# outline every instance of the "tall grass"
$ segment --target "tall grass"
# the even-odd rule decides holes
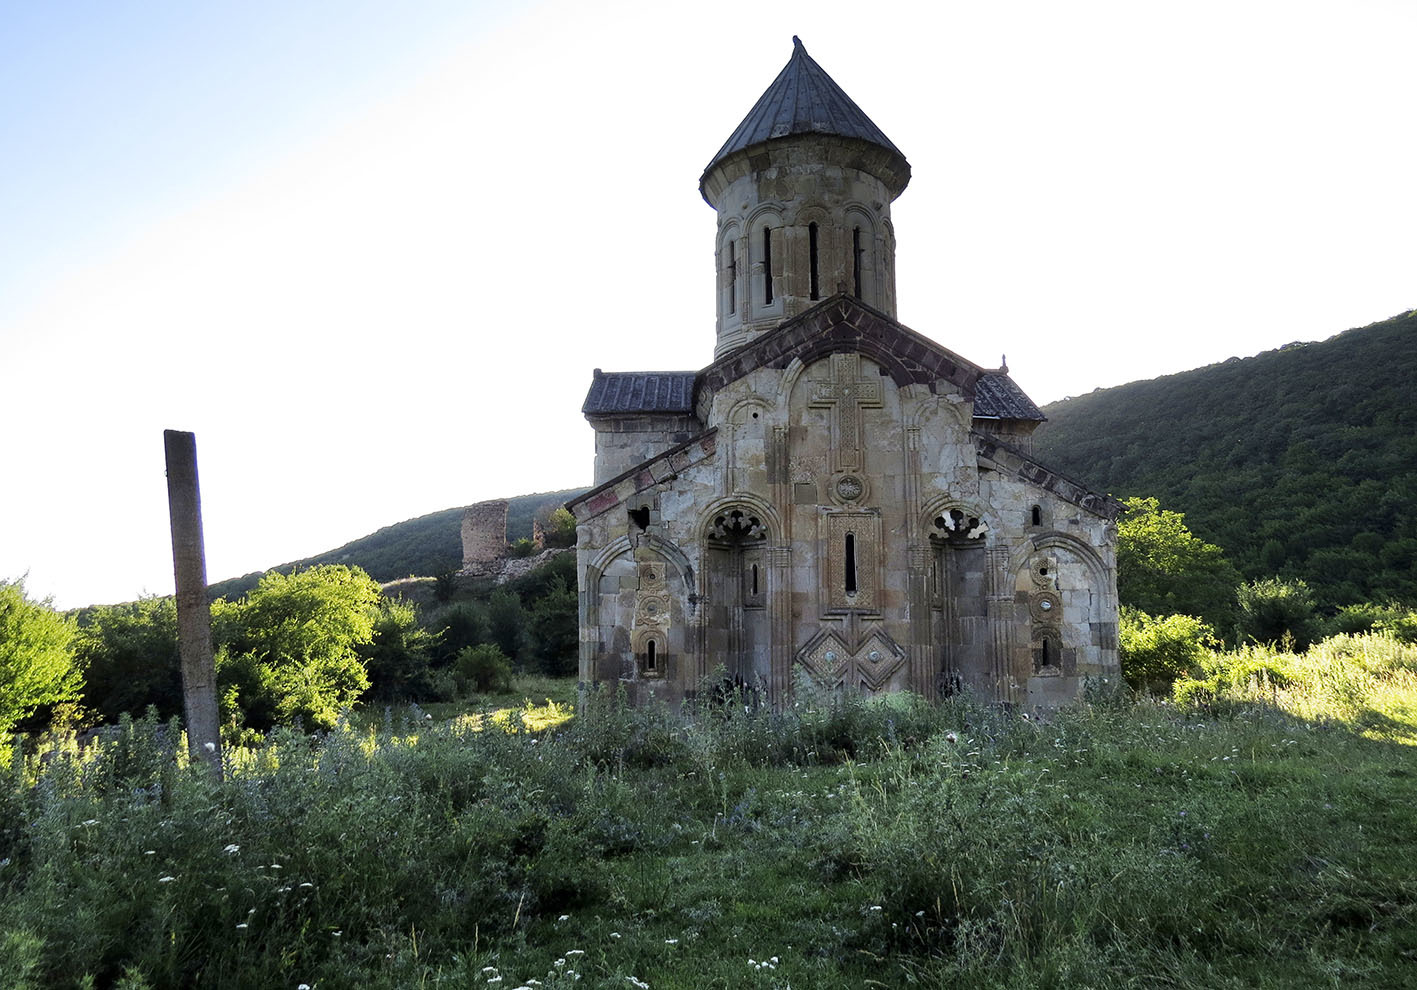
[[[54,739],[11,758],[0,799],[0,986],[254,987],[565,986],[591,987],[1080,986],[1400,986],[1417,954],[1417,881],[1409,851],[1413,781],[1409,749],[1353,732],[1340,719],[1300,717],[1261,693],[1228,702],[1218,682],[1206,709],[1143,701],[1085,705],[1037,719],[960,699],[934,706],[906,696],[870,701],[800,689],[791,708],[775,712],[731,696],[686,713],[630,709],[612,694],[592,694],[574,719],[534,732],[524,707],[494,722],[416,712],[313,737],[284,729],[231,756],[223,784],[185,767],[176,729],[140,719],[83,751]]]

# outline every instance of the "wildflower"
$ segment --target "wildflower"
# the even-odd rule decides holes
[[[570,916],[567,914],[563,914],[558,917],[557,922],[564,922],[568,920]]]
[[[958,737],[955,732],[951,731],[946,734],[945,738],[947,742],[953,745],[957,743]]]
[[[155,855],[155,850],[146,850],[143,855]]]
[[[274,870],[279,870],[283,867],[278,863],[274,863],[269,867]]]
[[[310,990],[310,986],[304,983],[298,984],[297,990]],[[209,743],[206,745],[210,748],[213,748],[213,744]]]
[[[484,966],[481,971],[484,974],[493,973],[497,973],[497,967],[493,966]]]
[[[621,934],[617,931],[612,931],[609,935],[610,938],[617,939],[622,938]]]
[[[878,905],[873,905],[868,909],[873,912],[878,912],[882,911],[882,907]]]
[[[240,847],[238,844],[232,843],[225,846],[223,851],[228,854],[234,854],[239,852]]]
[[[173,882],[176,878],[171,875],[166,875],[159,878],[157,882],[160,883],[166,883]]]
[[[671,945],[675,945],[679,943],[679,939],[675,938],[669,938],[664,940],[666,944]]]
[[[98,820],[94,819],[89,819],[82,822],[82,826],[88,827],[98,824]]]
[[[299,885],[301,889],[308,888],[313,888],[313,883],[308,882],[304,882]]]
[[[249,924],[244,922],[236,925],[236,929],[240,930],[249,928]]]
[[[566,956],[569,957],[577,956],[585,954],[583,950],[577,949],[573,949],[566,952]]]
[[[338,937],[342,936],[342,930],[336,930],[331,933],[333,937]]]
[[[487,982],[490,984],[494,983],[498,983],[502,981],[503,977],[499,974],[488,978]]]
[[[209,741],[203,744],[207,753],[215,753],[216,749],[216,743]],[[300,987],[305,988],[304,983]]]
[[[627,981],[640,990],[648,990],[649,984],[639,980],[633,976],[628,976]]]

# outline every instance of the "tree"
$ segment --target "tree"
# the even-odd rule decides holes
[[[122,713],[139,714],[152,705],[164,719],[182,715],[183,700],[175,599],[169,598],[148,598],[122,605],[94,607],[81,619],[74,651],[85,673],[84,704],[108,722],[116,722]]]
[[[1203,618],[1216,628],[1226,629],[1233,625],[1231,604],[1240,576],[1226,559],[1220,547],[1205,542],[1188,531],[1181,513],[1161,509],[1157,498],[1132,497],[1123,501],[1128,511],[1119,519],[1117,547],[1119,602],[1151,615],[1183,614]]]
[[[82,676],[71,650],[75,630],[72,622],[52,609],[49,600],[31,601],[26,595],[22,579],[14,581],[0,581],[0,733],[5,733],[41,706],[70,700],[78,696],[82,683]]]
[[[1313,595],[1309,587],[1303,580],[1287,581],[1276,578],[1269,578],[1242,585],[1237,593],[1240,632],[1244,638],[1263,644],[1280,643],[1290,640],[1295,650],[1302,652],[1314,641],[1318,631]]]
[[[452,687],[451,676],[444,670],[441,675],[447,686],[440,685],[432,667],[433,653],[438,644],[439,635],[419,625],[416,606],[401,599],[383,599],[379,605],[371,642],[359,651],[370,679],[372,693],[381,699],[394,700],[414,700],[443,699]]]
[[[381,595],[379,586],[363,570],[337,565],[324,565],[288,574],[269,572],[241,603],[218,603],[214,610],[218,639],[225,639],[220,671],[227,705],[233,701],[243,711],[247,727],[261,729],[298,719],[320,728],[332,727],[340,711],[352,704],[370,684],[359,650],[372,644]]]

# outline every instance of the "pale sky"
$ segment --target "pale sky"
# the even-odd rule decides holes
[[[593,370],[694,370],[713,356],[713,213],[696,192],[702,168],[790,57],[793,34],[912,162],[913,181],[894,206],[900,320],[974,361],[993,366],[1005,352],[1014,377],[1039,403],[1333,334],[1417,307],[1417,90],[1410,71],[1417,7],[1411,0],[1247,0],[751,4],[398,2],[12,3],[0,10],[0,390],[7,421],[0,500],[0,579],[26,574],[29,593],[68,607],[173,591],[161,431],[196,432],[211,581],[328,550],[395,521],[484,499],[589,484],[593,435],[578,411]]]

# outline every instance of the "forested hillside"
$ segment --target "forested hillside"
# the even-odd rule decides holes
[[[1245,577],[1253,579],[1275,574],[1307,580],[1325,606],[1384,599],[1417,600],[1417,310],[1316,343],[1300,344],[1175,375],[1102,390],[1043,407],[1049,419],[1035,435],[1039,458],[1097,489],[1119,496],[1156,496],[1167,509],[1183,512],[1193,532],[1222,547]]]
[[[381,528],[374,533],[313,557],[277,565],[270,569],[285,571],[332,563],[360,567],[377,581],[386,582],[411,575],[428,576],[458,568],[462,562],[461,527],[464,507],[454,507]],[[513,497],[508,500],[507,537],[512,541],[531,536],[533,516],[544,507],[560,505],[585,489],[570,489],[560,491]],[[236,598],[254,587],[264,572],[254,572],[211,585],[210,597]]]

